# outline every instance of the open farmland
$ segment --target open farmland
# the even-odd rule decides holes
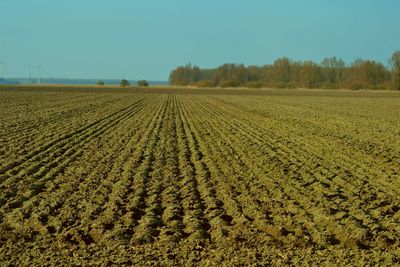
[[[303,90],[138,89],[52,88],[1,88],[0,93],[0,256],[3,265],[88,264],[165,265],[237,265],[241,264],[278,265],[289,264],[391,265],[400,264],[400,95],[396,92],[307,91]]]

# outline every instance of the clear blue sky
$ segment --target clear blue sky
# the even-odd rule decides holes
[[[286,56],[298,60],[310,59],[319,62],[323,57],[335,55],[342,58],[348,63],[357,58],[373,59],[385,64],[392,53],[400,48],[400,0],[243,0],[146,0],[0,0],[0,61],[6,62],[6,76],[11,77],[25,77],[28,63],[32,65],[32,73],[40,63],[44,77],[89,78],[120,78],[124,75],[130,79],[167,80],[170,71],[177,66],[190,62],[201,67],[215,67],[224,63],[243,63],[247,65],[272,63],[278,57]]]

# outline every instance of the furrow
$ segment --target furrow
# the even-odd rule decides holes
[[[60,149],[62,150],[54,152],[54,154],[61,153],[55,160],[51,159],[54,157],[48,157],[51,161],[47,164],[42,161],[19,174],[2,184],[3,191],[1,196],[8,199],[8,207],[4,208],[13,208],[18,207],[25,201],[41,191],[34,187],[33,190],[29,190],[28,185],[31,189],[33,184],[43,184],[47,179],[52,179],[64,170],[71,162],[75,160],[81,155],[82,147],[87,143],[108,131],[117,125],[122,120],[134,115],[137,111],[141,109],[143,105],[139,105],[138,107],[133,108],[127,113],[110,122],[109,124],[89,132],[81,137],[80,136],[72,148],[70,144],[66,144],[66,150]],[[18,192],[26,192],[26,191],[30,192],[26,195],[22,196],[18,196]],[[16,200],[12,200],[15,196]],[[10,182],[13,182],[11,187]]]
[[[44,160],[49,155],[53,153],[57,155],[56,151],[62,150],[61,153],[72,148],[70,144],[71,142],[75,145],[86,138],[99,132],[104,131],[104,127],[111,127],[125,117],[135,113],[135,109],[143,105],[144,99],[139,99],[134,103],[118,111],[108,115],[73,132],[64,135],[29,153],[28,153],[16,161],[2,168],[0,172],[0,181],[4,181],[9,176],[14,176],[19,174],[33,162]],[[30,173],[28,169],[28,176]],[[40,168],[41,166],[36,167]]]
[[[217,242],[228,234],[228,229],[232,222],[232,218],[226,212],[223,206],[223,202],[218,198],[216,193],[217,189],[212,179],[211,173],[209,168],[204,160],[203,152],[201,150],[197,139],[192,130],[192,127],[189,122],[189,118],[183,113],[183,108],[182,97],[177,97],[177,103],[179,118],[177,121],[177,126],[184,140],[182,140],[184,147],[184,151],[186,159],[192,162],[194,168],[197,181],[197,189],[204,204],[204,217],[207,219],[211,229],[209,231],[212,241]]]
[[[23,220],[28,220],[28,224],[41,225],[37,222],[45,219],[46,221],[57,218],[62,218],[63,222],[55,221],[49,225],[50,232],[59,230],[59,228],[68,226],[76,218],[78,207],[84,204],[86,200],[83,202],[76,200],[85,196],[78,192],[86,192],[86,198],[91,189],[87,185],[84,189],[84,185],[88,183],[93,187],[93,182],[102,181],[101,177],[106,177],[108,170],[109,172],[108,164],[113,165],[114,159],[113,155],[117,154],[124,149],[127,142],[132,139],[135,132],[137,136],[138,131],[131,131],[130,120],[126,120],[120,127],[121,129],[126,127],[127,131],[122,131],[123,135],[118,131],[108,133],[101,137],[108,139],[110,148],[105,150],[105,147],[96,142],[85,145],[85,152],[80,162],[79,166],[73,166],[68,167],[63,175],[59,175],[53,180],[46,183],[43,192],[27,200],[20,209],[16,209],[6,215],[10,218],[20,218],[15,222],[20,222],[22,217]],[[99,162],[99,160],[107,164],[96,167]],[[68,223],[67,219],[72,214],[73,218]],[[77,192],[76,189],[80,187],[85,190]],[[31,212],[34,212],[35,216],[30,218]],[[71,209],[75,209],[75,211],[71,213]],[[47,199],[51,199],[51,201],[44,201]],[[66,210],[62,211],[65,206]],[[136,127],[140,127],[139,123]],[[138,118],[140,123],[140,117]]]
[[[310,188],[314,190],[316,197],[323,202],[318,204],[319,208],[313,210],[318,214],[326,214],[322,216],[317,216],[317,220],[322,221],[320,220],[327,221],[319,224],[327,224],[331,229],[338,228],[342,228],[338,235],[342,236],[349,235],[347,236],[357,235],[358,238],[363,239],[370,238],[371,232],[375,229],[382,229],[383,226],[378,219],[373,219],[370,214],[361,207],[357,211],[348,205],[347,197],[341,194],[337,195],[338,190],[344,190],[340,188],[340,184],[335,187],[337,188],[329,188],[329,180],[324,179],[323,173],[321,174],[317,174],[307,170],[300,164],[302,171],[299,169],[293,169],[292,167],[297,165],[287,165],[288,162],[295,162],[298,156],[286,157],[287,158],[284,163],[288,168],[285,174],[295,178],[288,180],[296,189],[299,192],[304,191],[304,181],[308,179],[304,177],[299,177],[296,182],[296,177],[305,171],[310,173],[313,175],[310,179],[322,179],[322,186],[317,187],[313,186]],[[345,211],[347,215],[344,220],[353,222],[347,222],[347,225],[353,225],[353,230],[350,232],[346,232],[343,227],[338,227],[339,222],[333,223],[331,213],[339,210]],[[332,199],[331,195],[337,200],[335,201],[337,208],[332,209],[330,204]],[[254,136],[249,137],[249,141],[253,142],[258,139]],[[366,231],[366,225],[369,225],[370,231]],[[281,157],[286,155],[278,153]],[[251,155],[246,155],[246,157],[251,157]],[[358,227],[361,222],[362,227]],[[278,167],[282,168],[281,163]],[[307,194],[309,192],[304,192],[303,194]],[[337,216],[341,215],[343,213],[339,213]],[[295,195],[293,191],[291,195]],[[340,216],[339,220],[344,216]],[[339,232],[337,229],[335,232]]]

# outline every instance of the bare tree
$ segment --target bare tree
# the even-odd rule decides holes
[[[392,66],[392,78],[395,88],[395,89],[400,90],[400,51],[397,51],[393,53],[391,58],[389,61]]]

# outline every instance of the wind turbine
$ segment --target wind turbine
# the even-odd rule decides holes
[[[41,65],[38,65],[37,81],[38,86],[40,83],[40,75]]]
[[[0,63],[0,80],[3,80],[3,73],[4,63],[2,60]]]
[[[31,79],[31,64],[28,64],[27,67],[27,75],[28,83],[30,83]]]

